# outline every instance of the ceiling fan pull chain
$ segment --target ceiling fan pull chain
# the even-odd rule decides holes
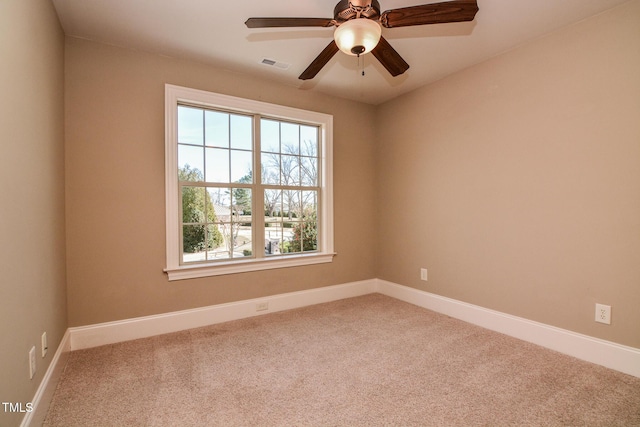
[[[363,76],[365,75],[364,66],[364,56],[362,56],[362,61],[361,59],[361,55],[359,54],[356,55],[357,59],[357,66],[360,70],[361,68],[361,75]]]

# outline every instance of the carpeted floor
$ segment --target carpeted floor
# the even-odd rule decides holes
[[[72,352],[44,424],[48,426],[471,426],[561,426],[640,426],[640,378],[632,377],[453,319],[379,294],[360,297],[134,341]]]

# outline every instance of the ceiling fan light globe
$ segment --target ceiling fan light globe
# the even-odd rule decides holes
[[[343,52],[352,56],[356,56],[367,53],[374,49],[380,40],[382,31],[381,27],[376,21],[366,18],[356,18],[343,23],[334,31],[334,39],[339,49]]]

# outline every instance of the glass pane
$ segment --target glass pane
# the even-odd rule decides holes
[[[262,171],[261,182],[264,184],[271,184],[280,185],[280,157],[278,154],[270,153],[263,153],[261,157]]]
[[[203,174],[204,170],[203,148],[199,147],[180,145],[178,145],[178,172],[180,181],[201,181],[205,178]]]
[[[218,248],[223,242],[222,235],[219,229],[219,224],[209,224],[206,226],[208,237],[207,248],[210,250]]]
[[[302,250],[304,252],[316,251],[318,248],[318,239],[317,224],[316,217],[312,217],[309,221],[302,222],[302,236],[303,241]]]
[[[302,205],[301,192],[297,191],[292,191],[290,199],[290,207],[292,214],[291,218],[298,220],[302,218]]]
[[[182,186],[182,223],[200,223],[205,222],[206,215],[205,206],[205,188],[201,187]]]
[[[252,152],[248,151],[231,150],[231,182],[252,183]]]
[[[224,237],[224,233],[222,231],[223,227],[219,224],[208,224],[207,227],[207,236],[208,240],[207,251],[207,259],[225,258],[229,258],[229,253],[226,248]]]
[[[250,221],[246,222],[239,222],[237,226],[237,232],[235,240],[235,245],[233,253],[233,258],[248,257],[253,257],[252,240],[252,225]]]
[[[318,135],[318,128],[310,126],[300,126],[301,152],[302,155],[313,157],[317,157]]]
[[[205,261],[207,258],[207,253],[204,251],[200,251],[198,252],[194,252],[190,253],[184,252],[182,255],[182,262],[185,263],[194,262]]]
[[[313,212],[317,211],[317,197],[318,191],[303,191],[301,194],[301,200],[302,206],[303,216],[307,216]]]
[[[317,186],[317,158],[301,157],[300,162],[302,185],[309,186]]]
[[[318,244],[317,202],[317,197],[318,193],[314,191],[303,191],[302,196],[303,215],[302,218],[301,231],[300,233],[302,241],[302,252],[317,250]]]
[[[183,263],[187,263],[205,261],[208,254],[204,251],[200,251],[198,252],[190,253],[184,252],[182,261]]]
[[[218,226],[221,233],[223,242],[217,250],[216,257],[223,257],[227,258],[231,257],[231,253],[233,242],[233,225],[229,222],[219,222]]]
[[[265,222],[265,255],[279,255],[281,252],[282,234],[282,230],[280,222]]]
[[[240,222],[251,222],[251,208],[252,204],[251,193],[251,189],[245,188],[236,188],[232,190],[232,195],[233,213],[236,217],[235,221]]]
[[[276,153],[280,152],[280,147],[279,143],[280,139],[279,134],[279,123],[276,121],[264,119],[261,119],[260,131],[261,133],[261,151],[266,152],[271,152]]]
[[[281,158],[281,163],[282,185],[300,185],[300,158],[296,156],[282,155]]]
[[[229,167],[229,150],[223,149],[206,148],[206,181],[209,182],[228,183],[230,174]]]
[[[213,201],[209,192],[205,190],[205,213],[206,221],[204,221],[208,223],[212,223],[216,222],[216,214],[215,207]]]
[[[206,231],[205,225],[183,225],[183,250],[184,254],[197,254],[199,255],[189,257],[191,261],[196,260],[205,259],[200,254],[204,255],[206,236],[205,229]]]
[[[281,212],[281,190],[265,190],[264,195],[265,221],[267,222],[277,216],[279,211]]]
[[[207,255],[208,259],[213,261],[218,260],[222,260],[229,259],[231,255],[226,242],[223,242],[220,246],[208,252]],[[225,228],[221,226],[222,235],[224,234],[223,229]]]
[[[230,131],[231,143],[231,148],[250,150],[252,149],[252,136],[253,132],[252,127],[252,118],[247,116],[231,115],[230,119],[231,133]]]
[[[203,137],[203,110],[195,108],[182,106],[178,106],[178,143],[185,144],[203,145],[204,138]]]
[[[290,198],[290,206],[293,213],[290,225],[291,229],[290,234],[284,233],[284,237],[285,241],[284,245],[290,252],[295,253],[316,250],[317,246],[317,227],[315,219],[315,192],[294,192]]]
[[[282,237],[281,252],[286,253],[299,252],[293,243],[294,237],[294,222],[284,218],[282,225]]]
[[[228,188],[207,188],[207,192],[215,210],[215,214],[216,218],[215,222],[219,222],[230,221],[231,215],[231,190]]]
[[[229,115],[230,114],[212,111],[205,111],[205,141],[206,145],[227,148],[229,147]]]
[[[298,191],[290,190],[283,190],[282,205],[282,214],[284,221],[288,221],[292,220],[295,216],[296,210],[299,205]]]
[[[281,125],[281,140],[282,152],[289,154],[299,154],[299,149],[300,144],[299,136],[300,126],[295,124],[286,123],[282,122]]]

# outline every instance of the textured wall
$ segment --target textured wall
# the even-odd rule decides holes
[[[64,62],[64,37],[51,2],[38,0],[2,0],[0,5],[0,91],[2,98],[0,105],[0,147],[2,195],[0,202],[0,303],[0,402],[24,404],[31,401],[66,329],[64,182]],[[25,413],[6,413],[4,405],[0,409],[0,426],[18,425]],[[35,345],[37,355],[36,376],[29,380],[28,350]],[[40,351],[40,335],[46,331],[48,335],[49,351],[43,360]]]
[[[379,245],[377,277],[478,305],[631,346],[640,347],[640,125],[640,2],[634,1],[523,46],[381,106],[377,112],[378,142],[379,228],[384,245]],[[595,302],[612,305],[612,325],[594,323]],[[420,281],[419,268],[428,267],[429,282]]]
[[[312,93],[233,73],[201,64],[127,50],[67,37],[66,46],[66,139],[67,219],[69,321],[71,326],[83,325],[191,308],[373,278],[374,274],[374,239],[372,235],[375,208],[373,131],[368,127],[353,127],[352,123],[371,123],[374,117],[374,107]],[[169,282],[163,272],[165,265],[164,136],[164,83],[206,90],[330,114],[334,114],[334,165],[335,249],[338,254],[329,264]]]

